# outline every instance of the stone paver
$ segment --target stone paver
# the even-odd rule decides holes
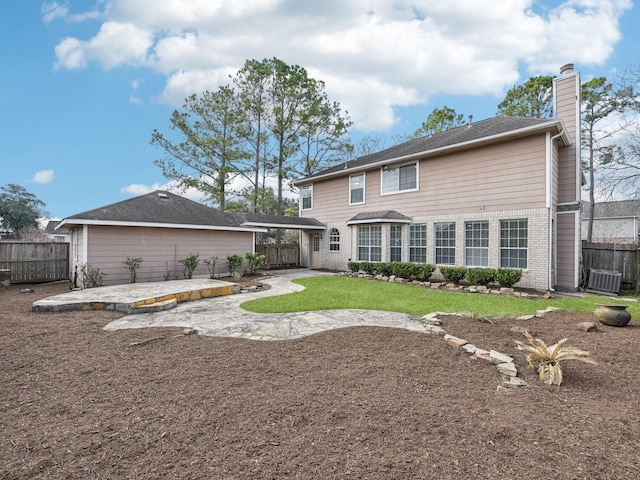
[[[262,281],[271,285],[270,289],[245,295],[231,295],[200,300],[196,302],[183,303],[168,311],[145,313],[125,316],[108,324],[104,330],[116,330],[130,328],[161,327],[179,327],[190,328],[203,335],[236,337],[258,340],[278,340],[298,338],[328,330],[358,326],[375,326],[401,328],[423,333],[432,333],[420,318],[401,313],[352,309],[270,314],[257,314],[241,309],[240,304],[246,301],[267,296],[278,295],[304,290],[303,286],[290,282],[295,278],[301,278],[326,274],[322,272],[308,270],[274,271],[274,276]]]

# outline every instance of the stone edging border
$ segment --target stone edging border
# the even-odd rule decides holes
[[[508,295],[523,298],[545,298],[548,294],[542,292],[538,295],[520,291],[510,288],[503,287],[495,288],[479,285],[472,285],[466,286],[444,281],[440,282],[435,282],[412,280],[407,279],[393,275],[389,276],[367,274],[366,272],[359,271],[357,272],[341,272],[336,275],[343,276],[394,283],[399,283],[420,286],[436,290],[445,290],[455,292]]]
[[[459,316],[468,316],[467,313],[432,312],[423,316],[421,320],[424,325],[429,332],[443,336],[446,343],[451,347],[455,349],[460,349],[464,351],[475,358],[495,365],[503,377],[503,385],[508,387],[517,386],[525,386],[529,385],[523,380],[519,376],[512,357],[494,350],[485,350],[467,342],[467,340],[448,334],[441,326],[441,321],[438,316],[452,315]],[[534,318],[539,318],[550,312],[558,310],[556,307],[550,306],[543,310],[537,311],[535,315],[526,315],[516,318],[519,320],[528,320]],[[498,386],[498,390],[503,387]],[[526,331],[523,327],[522,332]]]

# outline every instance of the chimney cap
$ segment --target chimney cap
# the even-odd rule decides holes
[[[568,63],[570,64],[566,64],[561,67],[560,70],[561,75],[564,75],[569,74],[573,72],[574,64],[572,63]]]

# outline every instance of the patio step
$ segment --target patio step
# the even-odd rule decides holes
[[[177,298],[174,296],[169,298],[165,298],[161,300],[153,301],[149,301],[132,304],[130,305],[129,312],[131,314],[137,314],[155,312],[163,311],[172,309],[176,307],[178,303]]]

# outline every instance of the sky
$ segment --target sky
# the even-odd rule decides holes
[[[413,133],[435,108],[450,107],[476,121],[494,116],[508,89],[535,75],[557,75],[562,64],[573,63],[585,82],[595,76],[613,76],[631,65],[640,65],[640,7],[629,0],[410,0],[59,0],[4,0],[0,5],[0,58],[3,66],[0,81],[0,185],[18,184],[43,201],[49,218],[59,219],[155,190],[172,188],[154,161],[164,155],[149,143],[154,129],[169,134],[170,116],[191,94],[216,90],[249,59],[278,58],[289,64],[303,66],[313,78],[324,81],[328,99],[339,102],[354,123],[350,132],[354,141],[369,135],[385,139]]]

